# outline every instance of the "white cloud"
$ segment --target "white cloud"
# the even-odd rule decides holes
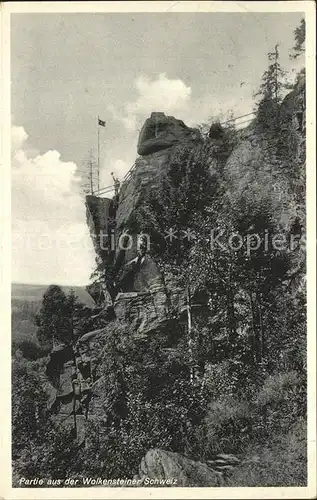
[[[127,130],[134,131],[140,130],[146,118],[148,118],[153,111],[162,111],[177,118],[182,119],[189,126],[194,126],[206,122],[210,122],[214,119],[225,119],[228,113],[232,111],[235,117],[252,111],[252,91],[246,83],[244,87],[237,87],[234,97],[231,94],[226,96],[209,93],[196,97],[192,96],[192,88],[180,79],[170,79],[163,73],[153,80],[146,76],[141,76],[135,80],[134,85],[138,95],[135,100],[125,103],[121,112],[112,106],[109,107],[114,119],[121,121]]]
[[[122,159],[116,159],[108,163],[101,176],[101,185],[108,186],[113,183],[110,172],[114,172],[121,180],[130,168],[136,155],[136,143],[131,150],[132,136],[136,139],[137,135],[145,121],[153,111],[162,111],[184,121],[188,126],[195,127],[201,124],[209,124],[217,120],[225,121],[232,114],[237,117],[251,112],[253,107],[252,90],[247,82],[241,86],[237,85],[236,92],[227,94],[217,92],[193,96],[191,87],[179,78],[172,79],[163,73],[153,80],[147,76],[140,76],[134,82],[134,87],[137,93],[136,98],[123,104],[121,110],[109,105],[113,118],[123,124],[126,130],[131,132],[131,136],[126,138],[126,143],[131,151],[131,159],[130,163]]]
[[[13,152],[19,150],[24,142],[27,140],[28,136],[23,126],[13,126],[11,132],[11,147]]]
[[[72,162],[64,162],[59,152],[50,150],[42,154],[28,148],[26,142],[28,136],[23,127],[12,127],[12,226],[13,258],[13,279],[16,281],[49,283],[54,282],[71,285],[88,283],[94,257],[89,240],[88,229],[86,224],[84,200],[80,193],[80,178],[76,173],[77,166]]]
[[[151,81],[149,77],[145,76],[141,76],[134,81],[134,86],[138,94],[137,98],[133,101],[126,103],[121,114],[112,106],[109,108],[115,119],[122,121],[125,126],[128,130],[136,130],[153,111],[162,111],[169,114],[173,114],[177,115],[188,108],[188,104],[190,100],[191,92],[191,88],[184,83],[181,79],[170,79],[164,73],[160,73],[158,78]]]

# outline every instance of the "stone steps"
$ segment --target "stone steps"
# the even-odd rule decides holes
[[[236,467],[240,465],[241,461],[237,456],[230,454],[219,454],[214,456],[210,459],[206,461],[208,467],[217,472],[221,472],[222,474],[226,475],[233,472]]]

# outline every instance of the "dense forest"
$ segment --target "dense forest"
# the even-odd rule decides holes
[[[150,235],[152,256],[164,276],[173,277],[186,294],[190,316],[171,316],[164,329],[139,339],[129,324],[117,323],[79,302],[74,293],[65,294],[58,286],[51,286],[44,295],[41,310],[35,316],[38,346],[14,344],[12,366],[12,427],[13,483],[17,486],[20,477],[44,477],[48,479],[89,476],[134,477],[142,458],[151,447],[168,450],[205,463],[216,453],[233,454],[244,461],[226,476],[227,486],[305,486],[307,482],[306,461],[306,267],[305,236],[306,230],[305,185],[305,70],[301,69],[292,83],[280,64],[279,47],[275,46],[268,56],[268,67],[263,76],[261,86],[255,94],[255,116],[247,127],[238,130],[230,122],[202,124],[205,140],[195,149],[182,145],[175,149],[155,191],[149,192],[130,220],[130,229]],[[101,386],[93,420],[88,418],[85,445],[78,445],[72,427],[60,428],[47,409],[47,396],[43,388],[48,353],[57,341],[73,346],[81,336],[95,329],[101,329],[93,348],[100,359],[98,370]],[[289,57],[297,59],[304,50],[305,24],[303,20],[294,33],[294,47]],[[111,280],[111,271],[99,265],[95,274],[106,283]],[[166,238],[166,231],[172,229],[171,238]]]

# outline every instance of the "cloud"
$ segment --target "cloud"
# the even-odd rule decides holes
[[[181,79],[171,79],[167,77],[165,73],[160,73],[157,79],[152,80],[148,77],[143,75],[139,77],[135,80],[134,85],[138,95],[134,101],[127,102],[124,106],[123,112],[119,113],[112,105],[109,108],[115,119],[120,120],[128,130],[134,131],[142,124],[152,111],[162,111],[169,114],[173,114],[177,115],[181,112],[188,108],[191,94],[191,88],[184,83]]]
[[[146,118],[150,115],[152,111],[161,111],[181,119],[189,126],[194,126],[203,123],[209,123],[218,118],[225,119],[229,112],[233,112],[234,116],[238,116],[252,111],[252,91],[247,84],[242,87],[237,86],[235,94],[225,95],[222,93],[206,93],[199,96],[193,96],[192,89],[185,82],[180,79],[170,79],[162,72],[157,78],[152,80],[147,76],[141,76],[134,81],[134,87],[137,93],[136,100],[125,103],[121,112],[112,106],[109,107],[115,120],[121,121],[127,130],[134,131],[140,130]]]
[[[92,250],[89,244],[89,236],[86,221],[84,201],[80,191],[81,180],[75,162],[64,162],[59,152],[54,150],[50,150],[42,154],[29,147],[27,143],[28,135],[22,126],[13,126],[12,131],[12,230],[13,252],[13,277],[15,281],[51,283],[52,281],[70,285],[87,283],[94,258]]]
[[[23,126],[13,126],[11,130],[11,148],[13,152],[19,150],[24,142],[27,140],[28,136]]]

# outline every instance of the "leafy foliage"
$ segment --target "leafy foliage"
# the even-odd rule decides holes
[[[52,346],[54,340],[68,344],[72,344],[81,335],[90,329],[91,322],[90,318],[91,314],[90,308],[78,302],[77,297],[72,289],[67,296],[58,285],[51,285],[44,294],[41,308],[34,321],[38,327],[37,336],[40,343],[44,346]]]
[[[185,452],[195,446],[194,427],[202,418],[206,407],[205,394],[200,387],[194,387],[189,383],[187,367],[182,355],[175,360],[164,349],[164,342],[159,337],[141,344],[127,325],[114,328],[108,337],[103,352],[103,359],[98,390],[99,395],[97,412],[99,424],[95,423],[93,427],[94,437],[92,447],[99,443],[104,443],[98,453],[99,458],[104,464],[104,473],[109,475],[120,474],[133,474],[137,470],[140,457],[151,447],[171,448],[176,451]],[[171,381],[171,372],[175,377]]]
[[[38,372],[34,369],[34,365],[22,358],[21,360],[15,359],[12,364],[12,383],[14,390],[12,396],[12,427],[13,445],[12,450],[13,454],[13,458],[17,458],[23,449],[30,449],[30,445],[38,444],[42,443],[45,438],[47,426],[46,397],[44,392],[41,387]]]
[[[306,28],[305,20],[306,19],[302,18],[299,26],[295,28],[294,32],[294,36],[295,42],[292,53],[290,57],[294,59],[298,58],[305,50]]]
[[[15,470],[31,475],[46,470],[46,475],[96,475],[131,477],[137,472],[141,458],[150,447],[157,447],[177,452],[198,460],[207,460],[217,452],[236,453],[246,459],[229,480],[231,486],[269,486],[304,485],[306,481],[306,335],[305,254],[300,242],[305,232],[305,197],[301,194],[305,181],[305,128],[304,111],[304,73],[298,80],[292,92],[284,98],[284,73],[279,61],[279,48],[269,53],[269,64],[258,93],[260,97],[256,119],[245,135],[229,127],[216,138],[205,135],[204,143],[196,148],[179,147],[171,155],[167,168],[158,181],[157,189],[140,204],[130,221],[130,230],[148,233],[151,238],[151,255],[158,264],[165,282],[171,279],[188,294],[187,313],[191,321],[191,329],[172,315],[159,330],[144,338],[138,337],[129,324],[110,322],[95,343],[100,359],[92,409],[94,418],[89,422],[85,447],[78,449],[69,430],[57,431],[45,412],[45,398],[40,383],[38,365],[15,359],[13,381],[15,394],[13,404]],[[47,344],[54,338],[70,344],[96,323],[91,313],[79,305],[74,294],[67,296],[53,285],[45,294],[38,319],[40,340]],[[97,271],[98,279],[111,280],[111,270],[100,265]],[[297,51],[303,47],[303,23],[295,33]],[[287,244],[274,246],[273,239],[276,234]],[[297,236],[300,243],[290,248],[292,236]],[[29,440],[24,430],[31,428]],[[30,445],[35,449],[30,459]]]
[[[280,104],[283,96],[283,91],[285,87],[285,79],[286,73],[281,66],[280,61],[279,47],[277,44],[272,52],[268,53],[269,66],[263,75],[259,90],[255,95],[255,97],[259,96],[257,115],[257,123],[261,130],[269,133],[270,139],[272,138],[280,126],[279,117]]]

